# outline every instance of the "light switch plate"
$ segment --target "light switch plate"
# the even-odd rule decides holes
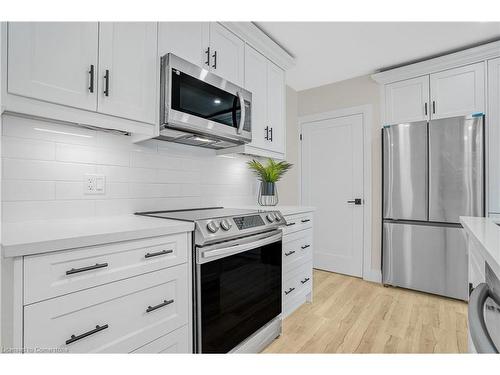
[[[101,174],[86,174],[84,177],[84,194],[97,195],[101,195],[105,194],[105,176]]]

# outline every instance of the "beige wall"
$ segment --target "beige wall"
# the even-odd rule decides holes
[[[368,76],[362,76],[351,79],[306,90],[301,91],[297,93],[297,117],[325,112],[362,105],[371,104],[373,109],[372,124],[370,124],[372,131],[372,252],[372,264],[374,268],[380,269],[381,259],[381,229],[381,148],[380,125],[380,98],[378,85]],[[298,160],[298,146],[296,133],[298,130],[297,121],[291,121],[288,115],[294,112],[295,101],[288,101],[289,96],[293,98],[293,94],[287,95],[287,158],[293,160]],[[295,202],[298,202],[298,189],[298,185],[288,184],[286,188],[295,188],[297,191],[290,192],[281,190],[286,197],[297,197]]]
[[[296,91],[287,86],[286,91],[286,160],[294,165],[278,184],[279,202],[286,205],[295,205],[299,204],[299,164],[298,155],[299,133],[297,113],[298,107],[298,96]]]

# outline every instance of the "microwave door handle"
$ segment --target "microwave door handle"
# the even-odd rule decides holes
[[[246,109],[245,108],[245,104],[243,96],[240,92],[237,92],[236,94],[240,102],[240,120],[238,124],[237,130],[237,134],[241,134],[244,126],[245,120],[245,113]]]
[[[235,246],[227,246],[218,248],[216,247],[212,250],[207,250],[201,253],[201,258],[206,259],[223,256],[227,256],[243,252],[255,248],[267,245],[280,240],[282,236],[281,231],[280,233],[258,240],[247,243],[234,245]]]

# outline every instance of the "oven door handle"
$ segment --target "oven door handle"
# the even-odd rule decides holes
[[[273,234],[264,238],[259,239],[246,243],[238,244],[231,246],[217,245],[208,250],[202,251],[200,255],[202,259],[207,259],[224,256],[228,256],[247,251],[251,249],[267,245],[277,241],[281,240],[282,236],[281,230],[279,233]]]
[[[240,93],[242,92],[237,92],[236,94],[240,102],[240,120],[238,124],[237,133],[237,134],[241,134],[244,126],[245,120],[246,111],[245,106],[245,102],[242,94]]]

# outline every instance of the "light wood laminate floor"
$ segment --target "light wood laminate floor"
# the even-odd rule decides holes
[[[312,304],[305,304],[284,320],[283,335],[265,349],[263,353],[467,353],[467,303],[460,301],[399,288],[387,287],[352,277],[318,270],[314,270],[314,296]]]

